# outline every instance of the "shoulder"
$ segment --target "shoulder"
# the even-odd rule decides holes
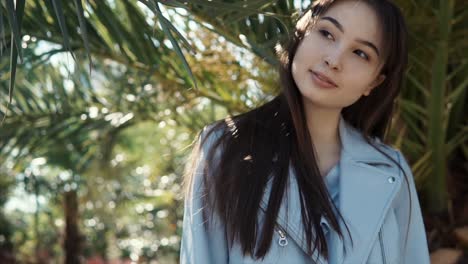
[[[389,144],[383,142],[380,138],[376,138],[375,140],[374,138],[374,143],[382,150],[387,154],[388,154],[397,159],[400,152],[397,148],[394,147]]]
[[[192,194],[192,189],[194,189],[201,192],[203,183],[205,179],[203,175],[210,174],[209,172],[215,163],[212,161],[219,161],[220,153],[216,148],[217,142],[221,135],[221,131],[217,121],[203,127],[197,134],[192,144],[192,151],[188,159],[185,175],[186,179],[186,184],[188,188],[186,194],[189,198]]]
[[[224,134],[225,130],[224,125],[222,120],[221,120],[205,125],[199,133],[198,139],[200,143],[202,149],[206,150],[211,149],[211,148],[221,137]]]
[[[406,158],[405,157],[402,151],[398,148],[389,144],[383,142],[378,138],[374,140],[374,143],[379,149],[390,157],[394,164],[395,173],[401,176],[403,176],[403,172],[407,174],[412,172]]]
[[[218,162],[222,155],[222,141],[221,137],[224,135],[225,127],[222,120],[205,125],[198,133],[198,135],[195,141],[195,145],[193,151],[197,154],[198,158],[204,162],[211,163],[214,161]]]
[[[410,171],[409,166],[409,165],[405,156],[401,150],[393,146],[384,143],[379,140],[379,145],[389,154],[390,154],[394,157],[396,161],[402,168],[406,172]]]
[[[415,182],[414,175],[410,166],[405,156],[401,150],[397,148],[381,142],[379,142],[380,147],[385,150],[388,154],[391,154],[395,161],[395,164],[389,169],[395,174],[393,175],[398,175],[402,184],[396,196],[394,206],[397,207],[404,205],[406,206],[409,198],[409,196],[416,196],[416,187]]]
[[[398,178],[401,183],[399,189],[396,193],[395,198],[392,204],[393,208],[400,211],[401,208],[405,208],[409,205],[409,201],[410,197],[417,197],[416,185],[414,177],[410,165],[405,157],[403,153],[400,149],[390,145],[379,141],[376,145],[378,145],[380,149],[392,157],[393,161],[390,166],[387,166],[386,171],[391,173]],[[403,210],[403,215],[404,213],[406,217],[407,210]]]

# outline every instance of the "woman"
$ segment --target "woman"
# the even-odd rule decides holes
[[[198,145],[194,150],[192,167],[188,170],[181,254],[182,263],[389,263],[430,263],[424,226],[412,173],[403,155],[383,142],[391,119],[395,99],[399,91],[407,61],[406,28],[401,12],[389,0],[319,0],[301,16],[286,48],[277,50],[281,64],[279,71],[282,92],[270,102],[249,112],[214,123],[202,131]]]

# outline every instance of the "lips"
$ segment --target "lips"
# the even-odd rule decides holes
[[[338,85],[328,77],[325,75],[319,72],[315,71],[309,70],[314,76],[317,80],[317,81],[325,86],[338,87]]]

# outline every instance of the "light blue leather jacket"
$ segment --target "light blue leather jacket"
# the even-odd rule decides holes
[[[412,173],[402,153],[378,141],[377,143],[381,150],[393,157],[405,169],[409,182],[409,192],[403,174],[396,165],[366,142],[359,131],[350,126],[341,116],[339,130],[342,146],[340,162],[341,171],[339,187],[339,209],[349,228],[354,244],[353,248],[343,221],[339,223],[346,239],[341,240],[334,230],[330,228],[330,258],[328,262],[316,252],[312,257],[307,255],[305,235],[301,221],[300,205],[295,177],[290,177],[288,187],[289,194],[283,201],[277,221],[277,226],[271,249],[263,259],[254,259],[249,256],[243,256],[239,244],[229,245],[223,224],[215,217],[208,230],[204,228],[202,215],[201,188],[202,165],[205,153],[216,136],[210,137],[202,148],[195,178],[191,185],[192,191],[190,197],[186,196],[180,257],[180,263],[220,264],[225,263],[270,263],[365,264],[426,264],[430,264],[426,235],[419,202]],[[266,207],[271,186],[267,185],[261,205],[262,212]],[[264,213],[259,213],[258,223],[262,225]],[[408,237],[405,245],[405,235],[408,230]],[[411,197],[411,211],[409,205],[409,197]],[[327,224],[326,218],[322,218],[323,223]],[[407,231],[409,214],[411,218]],[[201,136],[205,135],[205,128]],[[290,169],[290,175],[294,172]]]

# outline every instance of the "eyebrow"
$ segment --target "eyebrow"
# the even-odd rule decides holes
[[[343,33],[344,33],[344,29],[342,25],[335,19],[331,17],[328,16],[320,18],[320,20],[326,20],[330,22],[334,25]],[[356,41],[360,43],[369,47],[375,51],[378,56],[380,55],[380,54],[377,47],[371,42],[366,40],[360,39],[356,39]]]

